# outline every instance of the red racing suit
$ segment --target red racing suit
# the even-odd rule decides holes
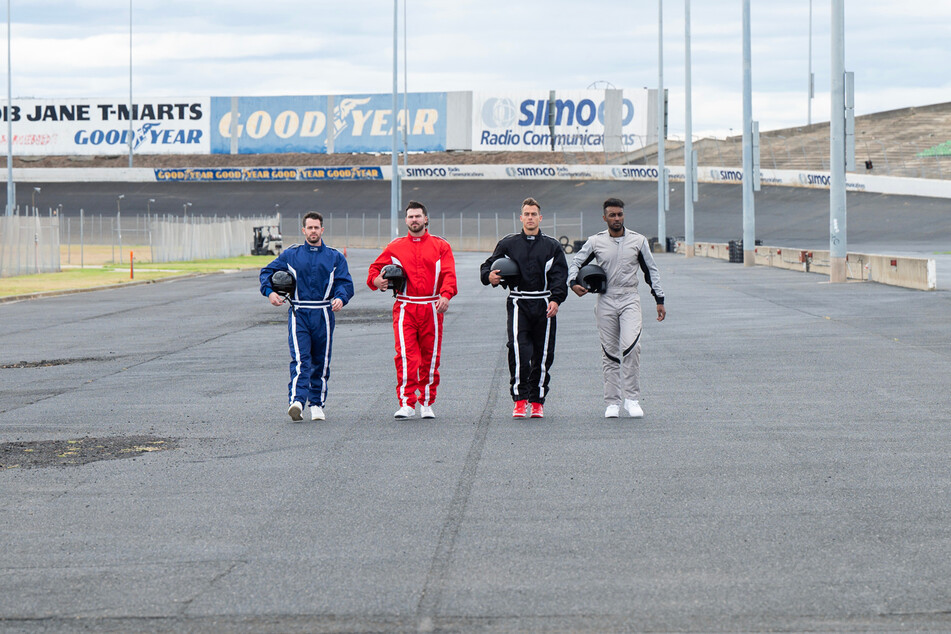
[[[396,264],[403,269],[406,282],[403,292],[397,295],[392,312],[396,355],[394,360],[397,374],[397,396],[401,406],[415,407],[417,402],[424,406],[430,406],[435,400],[439,379],[439,367],[443,328],[443,315],[436,312],[436,303],[440,296],[450,299],[457,294],[457,285],[454,258],[450,245],[445,239],[432,235],[427,231],[421,237],[406,236],[393,240],[369,267],[367,286],[376,291],[373,281],[387,264]]]

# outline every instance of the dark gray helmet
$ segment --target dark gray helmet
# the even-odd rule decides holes
[[[280,295],[286,296],[290,296],[294,294],[296,286],[296,282],[294,278],[288,271],[280,270],[273,272],[270,279],[270,285],[272,289]]]
[[[597,293],[605,293],[607,286],[607,277],[603,268],[595,264],[588,264],[579,270],[577,278],[578,283],[584,287],[588,292]]]
[[[518,285],[520,281],[520,270],[518,264],[513,260],[507,257],[500,257],[492,263],[490,271],[499,270],[498,274],[502,279],[501,284],[506,287],[513,287]]]
[[[406,280],[404,272],[400,266],[393,264],[385,265],[381,272],[383,279],[389,281],[389,288],[393,290],[394,297],[405,290]]]

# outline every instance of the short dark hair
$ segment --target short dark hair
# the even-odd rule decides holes
[[[305,226],[308,219],[317,219],[320,223],[321,227],[323,227],[324,221],[321,213],[313,211],[311,211],[306,213],[303,217],[302,222],[302,227]]]
[[[428,218],[428,213],[425,206],[421,202],[411,200],[407,204],[404,211],[404,214],[411,209],[420,209],[424,216]]]
[[[605,212],[608,207],[615,207],[624,208],[624,202],[617,198],[610,198],[603,202],[603,209]]]
[[[541,207],[537,200],[531,197],[527,197],[521,204],[520,209],[526,206],[532,206],[537,207],[540,213]]]

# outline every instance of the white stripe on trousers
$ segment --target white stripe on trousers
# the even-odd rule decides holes
[[[408,375],[405,342],[403,330],[403,324],[405,312],[405,304],[401,303],[400,308],[398,325],[401,358],[402,362],[402,373],[403,381],[399,390],[399,399],[402,407],[408,406],[405,392]]]
[[[515,358],[515,373],[514,371],[515,380],[513,392],[516,397],[522,396],[518,392],[520,381],[520,349],[518,341],[518,322],[519,324],[518,314],[519,310],[517,298],[513,298],[513,311],[512,328],[513,346]],[[524,400],[520,398],[516,400]]]
[[[431,363],[429,371],[429,378],[424,391],[424,400],[423,405],[426,406],[430,405],[430,389],[434,380],[434,375],[436,366],[437,356],[439,348],[439,333],[438,314],[434,303],[432,309],[434,324],[434,339],[431,357]]]
[[[294,343],[295,374],[292,383],[291,395],[290,402],[292,403],[298,400],[297,395],[297,386],[301,371],[301,362],[300,351],[297,338],[297,329],[296,312],[291,309],[291,325],[292,339]]]
[[[543,399],[546,397],[544,383],[547,373],[546,364],[550,346],[550,340],[551,318],[546,318],[546,325],[544,349],[540,364],[540,377],[538,385],[539,389],[539,398]]]
[[[329,371],[329,359],[331,348],[331,339],[330,316],[328,312],[328,308],[323,308],[323,316],[325,323],[325,347],[323,365],[323,369],[321,379],[320,402],[325,404],[327,393],[327,387]],[[313,392],[313,385],[311,389]]]

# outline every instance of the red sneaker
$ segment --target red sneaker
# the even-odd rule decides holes
[[[543,418],[544,416],[543,408],[543,404],[539,403],[531,403],[531,418]]]
[[[529,415],[528,410],[528,400],[520,400],[515,402],[515,403],[512,415],[513,418],[524,418]]]

